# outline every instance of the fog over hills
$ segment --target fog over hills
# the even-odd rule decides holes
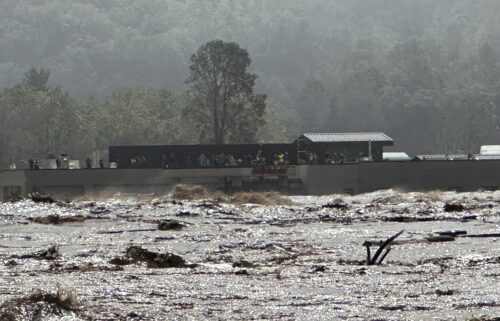
[[[500,85],[499,81],[500,21],[496,18],[500,8],[498,0],[313,0],[251,0],[181,0],[2,0],[0,4],[0,86],[5,88],[0,105],[6,124],[0,129],[4,134],[0,146],[10,152],[1,162],[24,157],[31,151],[41,153],[55,148],[12,147],[14,140],[23,138],[26,145],[38,146],[27,120],[19,117],[20,106],[14,108],[6,90],[21,82],[25,73],[32,67],[50,69],[50,83],[68,94],[71,108],[79,113],[73,118],[83,132],[56,142],[55,138],[45,138],[46,145],[70,146],[74,153],[81,153],[113,143],[197,142],[197,137],[173,128],[172,132],[148,133],[147,126],[157,128],[174,121],[182,109],[190,56],[203,44],[215,39],[237,43],[248,51],[252,62],[249,71],[258,75],[255,91],[268,94],[266,123],[256,139],[270,141],[289,140],[304,131],[383,131],[395,138],[398,149],[416,153],[477,151],[481,144],[498,142],[500,135]],[[139,122],[128,129],[111,128],[101,113],[109,113],[113,94],[124,89],[154,91],[131,105],[140,116],[151,110],[163,115],[160,123]],[[156,95],[158,90],[168,91],[170,100],[155,105],[144,101]],[[73,138],[78,140],[78,147],[74,147]],[[7,123],[17,125],[10,129]]]

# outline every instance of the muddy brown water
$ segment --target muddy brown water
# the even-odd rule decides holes
[[[389,190],[356,196],[293,196],[289,205],[232,204],[208,199],[175,202],[160,200],[115,199],[75,202],[63,205],[34,203],[30,201],[0,204],[0,305],[40,290],[50,293],[63,289],[72,291],[78,297],[78,309],[45,316],[39,320],[376,320],[451,320],[492,319],[500,316],[500,238],[494,235],[500,233],[500,192],[455,193],[451,192],[405,193]],[[140,263],[122,266],[110,265],[109,260],[121,256],[130,245],[137,245],[154,252],[178,254],[197,267],[154,269]],[[363,264],[367,254],[361,244],[366,240],[383,240],[402,229],[406,230],[398,239],[402,244],[394,245],[382,265],[367,266]],[[424,242],[425,237],[441,230],[465,230],[469,234],[493,234],[489,237],[457,237],[455,241],[435,243]],[[89,218],[57,225],[33,223],[33,218],[49,216]],[[59,246],[60,256],[51,261],[33,256],[55,244]],[[179,220],[184,226],[179,230],[158,230],[158,221]],[[444,212],[444,204],[458,201],[465,208],[459,212]],[[101,213],[90,212],[100,206],[108,210]],[[330,206],[342,202],[348,206]]]

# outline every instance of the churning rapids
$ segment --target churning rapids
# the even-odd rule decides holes
[[[208,196],[200,199],[183,200],[168,196],[159,200],[134,197],[52,203],[36,202],[29,200],[0,204],[0,320],[355,320],[497,320],[500,316],[500,192],[455,193],[451,192],[405,193],[390,190],[355,196],[333,195],[326,197],[262,195],[247,195],[243,197]],[[362,245],[365,240],[383,240],[404,229],[381,265],[365,265],[367,251]],[[459,230],[468,232],[445,242],[430,241],[429,236],[445,230]]]

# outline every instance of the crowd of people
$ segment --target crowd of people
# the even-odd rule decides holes
[[[173,153],[167,158],[162,156],[162,167],[165,168],[193,167],[206,168],[239,167],[252,167],[260,165],[283,165],[288,164],[288,157],[287,153],[276,153],[273,160],[269,162],[264,155],[260,149],[254,157],[250,154],[238,155],[224,153],[207,155],[202,153],[193,161],[189,155],[185,157],[184,162],[179,162],[178,158]]]
[[[179,156],[174,153],[167,154],[163,154],[160,159],[160,167],[163,168],[175,169],[188,168],[217,168],[240,167],[253,167],[261,165],[288,165],[289,160],[287,152],[275,153],[272,159],[267,159],[262,151],[260,149],[255,156],[248,154],[241,154],[239,155],[230,153],[208,154],[202,153],[195,157],[188,155]],[[145,158],[147,157],[141,155],[130,158],[130,167],[135,168],[142,168],[155,167]]]

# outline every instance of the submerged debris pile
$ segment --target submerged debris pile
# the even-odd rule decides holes
[[[28,195],[28,198],[32,200],[33,202],[38,203],[50,203],[48,204],[56,203],[56,201],[53,196],[39,193],[37,192],[33,192]]]
[[[447,212],[461,212],[465,210],[465,206],[459,203],[446,203],[444,206],[444,211]]]
[[[29,220],[35,223],[49,225],[58,225],[66,223],[70,223],[81,222],[85,221],[87,218],[83,216],[74,216],[60,217],[62,216],[56,214],[52,214],[44,217],[41,217],[29,218]]]
[[[126,249],[124,257],[117,257],[112,259],[109,263],[115,265],[128,265],[133,264],[140,263],[144,262],[148,268],[179,268],[194,267],[194,265],[188,265],[182,257],[175,254],[169,253],[164,253],[160,254],[158,253],[152,252],[139,246],[131,246]]]
[[[27,254],[19,256],[13,256],[14,258],[27,259],[50,260],[49,261],[58,259],[60,257],[59,246],[58,244],[54,244],[51,246],[46,250],[41,251],[36,253]]]
[[[341,199],[336,199],[334,200],[329,202],[321,206],[323,207],[321,208],[338,209],[347,210],[348,208],[348,204],[346,203]]]
[[[25,297],[15,298],[4,303],[0,307],[0,320],[10,321],[25,320],[47,320],[55,316],[63,316],[70,313],[74,315],[79,311],[78,307],[77,296],[73,291],[62,289],[58,289],[57,293],[45,293],[40,290],[37,290],[33,293]]]
[[[176,220],[172,220],[170,219],[168,220],[164,220],[158,223],[158,230],[166,231],[167,230],[173,230],[177,231],[182,230],[185,226],[186,225]]]

